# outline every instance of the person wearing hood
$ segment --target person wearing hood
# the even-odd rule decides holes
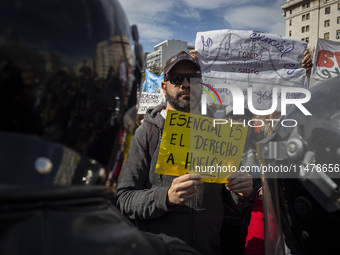
[[[190,79],[201,78],[201,69],[197,61],[183,50],[167,60],[164,70],[164,80],[162,86],[167,102],[147,111],[143,124],[137,129],[132,140],[128,158],[117,186],[117,205],[121,212],[135,222],[139,229],[156,234],[164,235],[170,243],[173,237],[180,239],[203,254],[221,254],[220,239],[219,235],[222,225],[225,202],[236,208],[246,205],[251,196],[249,196],[253,190],[253,182],[250,174],[237,172],[228,177],[228,184],[203,183],[201,174],[186,174],[179,177],[155,173],[156,164],[160,147],[165,118],[168,110],[180,111],[199,115],[200,91],[194,85],[190,83]]]

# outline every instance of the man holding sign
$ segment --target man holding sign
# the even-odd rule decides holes
[[[132,141],[130,152],[117,188],[117,203],[122,212],[135,222],[138,227],[142,230],[158,234],[164,234],[168,236],[170,241],[174,238],[179,238],[203,254],[220,254],[220,240],[219,235],[222,224],[224,203],[228,203],[230,206],[241,207],[246,204],[253,189],[253,183],[251,177],[248,173],[236,172],[229,176],[227,184],[208,183],[203,182],[201,174],[185,174],[179,177],[155,173],[165,119],[169,109],[180,112],[199,114],[200,102],[200,91],[190,83],[190,79],[201,77],[201,70],[199,64],[189,55],[185,52],[180,52],[168,60],[164,69],[164,81],[162,86],[167,102],[152,109],[148,110],[143,124],[137,129]]]

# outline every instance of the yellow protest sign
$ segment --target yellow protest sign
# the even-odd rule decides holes
[[[168,110],[165,122],[155,173],[179,176],[188,173],[197,173],[202,175],[205,182],[226,183],[227,176],[237,171],[241,160],[247,134],[247,126],[233,123],[233,125],[227,124],[215,123],[213,118],[181,112]]]

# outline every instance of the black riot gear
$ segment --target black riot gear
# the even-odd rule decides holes
[[[20,149],[14,157],[22,160],[13,160],[7,155],[8,162],[1,162],[3,167],[12,169],[1,176],[3,182],[17,184],[32,183],[34,175],[42,176],[35,169],[34,162],[37,158],[51,160],[51,172],[40,180],[36,179],[37,184],[58,184],[56,174],[61,175],[63,160],[71,158],[77,161],[72,167],[68,162],[68,177],[59,184],[90,182],[86,175],[92,176],[92,181],[103,182],[108,168],[113,165],[118,147],[118,135],[123,126],[123,117],[125,112],[136,103],[136,88],[140,80],[135,80],[135,73],[142,70],[136,67],[137,62],[134,56],[132,36],[124,12],[116,1],[22,1],[4,1],[0,2],[1,21],[0,28],[0,42],[1,122],[0,129],[3,136],[9,134],[15,139],[20,136],[26,142],[20,144],[9,141],[9,144],[3,146],[23,149],[26,157],[19,156]],[[58,156],[55,149],[45,149],[45,153],[35,155],[36,142],[48,143],[60,150]],[[14,164],[23,164],[31,170],[31,175],[23,180],[19,178],[21,169]],[[66,149],[68,153],[79,154],[68,157],[64,155]],[[79,169],[84,167],[92,171],[83,173]],[[25,151],[31,151],[32,157],[28,158]],[[96,171],[101,168],[105,168],[105,171]],[[75,175],[70,177],[71,172]]]
[[[264,207],[266,234],[266,254],[286,254],[287,246],[292,254],[339,254],[340,250],[337,243],[339,235],[340,221],[340,195],[339,191],[340,179],[340,102],[339,98],[340,90],[340,76],[326,81],[310,89],[312,99],[304,105],[312,115],[308,116],[295,106],[291,106],[282,120],[295,120],[297,123],[296,127],[285,127],[277,125],[272,135],[257,144],[259,157],[267,168],[263,174],[264,180]],[[276,171],[269,172],[269,166]]]
[[[114,194],[112,188],[104,185],[122,147],[122,130],[132,129],[128,123],[124,123],[124,119],[132,120],[136,101],[136,93],[140,80],[144,55],[142,47],[138,42],[138,32],[135,26],[132,33],[124,12],[117,0],[43,0],[2,0],[0,4],[0,153],[0,254],[169,254],[170,249],[161,239],[139,231],[114,208],[112,201]],[[182,249],[180,245],[171,250]],[[190,248],[183,248],[192,254]],[[129,118],[124,117],[128,112]]]

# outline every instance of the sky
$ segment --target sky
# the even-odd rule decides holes
[[[137,24],[140,38],[140,42],[143,46],[145,52],[152,52],[154,46],[166,40],[178,40],[187,41],[189,45],[194,45],[197,32],[223,29],[246,30],[255,30],[265,32],[273,33],[285,36],[285,19],[282,15],[281,5],[287,0],[119,0],[128,17],[130,25]]]

